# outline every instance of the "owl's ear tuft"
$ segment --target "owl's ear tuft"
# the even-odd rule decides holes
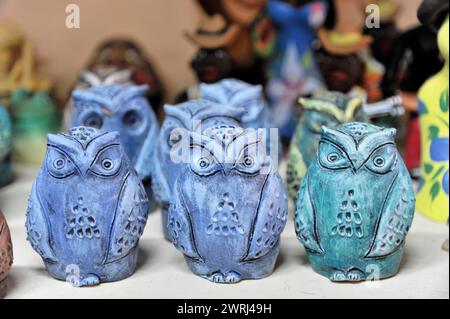
[[[163,108],[164,108],[165,113],[168,115],[173,116],[178,113],[177,111],[177,107],[176,105],[166,104],[165,104]]]
[[[55,134],[47,134],[47,138],[48,144],[53,144],[59,140],[60,140],[60,136]]]
[[[387,128],[389,129],[384,129],[383,131],[386,136],[387,137],[392,139],[395,140],[397,136],[397,129],[393,128]]]
[[[329,128],[325,126],[322,126],[321,129],[321,133],[322,137],[336,137],[337,133],[337,131]]]
[[[149,90],[149,86],[146,84],[142,85],[124,85],[124,90],[121,92],[116,100],[122,102],[135,98],[141,97],[145,97],[145,96]]]

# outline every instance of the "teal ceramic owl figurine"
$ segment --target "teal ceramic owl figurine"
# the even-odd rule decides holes
[[[288,192],[291,198],[295,200],[297,196],[303,178],[309,166],[315,158],[321,137],[321,129],[323,125],[329,128],[335,128],[343,124],[355,121],[358,122],[368,122],[369,120],[364,111],[361,99],[351,97],[348,95],[338,92],[323,91],[317,94],[311,99],[301,99],[300,104],[303,109],[302,114],[289,150],[287,166],[287,178]]]
[[[334,129],[322,128],[322,137],[317,155],[304,178],[298,198],[295,219],[295,226],[298,239],[305,247],[313,270],[335,282],[356,282],[371,279],[381,279],[391,277],[398,273],[404,251],[405,239],[413,220],[415,205],[415,197],[411,179],[395,144],[396,129],[383,129],[372,125],[360,123],[349,123]]]
[[[35,181],[29,199],[26,222],[27,238],[34,250],[41,256],[50,275],[58,280],[65,280],[78,287],[98,285],[102,282],[120,281],[134,274],[139,252],[138,245],[146,225],[149,207],[148,199],[144,188],[133,166],[121,145],[121,141],[118,132],[108,133],[85,127],[76,127],[66,133],[48,136],[48,145],[45,160]]]
[[[8,114],[6,110],[0,104],[0,187],[1,187],[8,183],[11,179],[11,133],[11,122]]]
[[[264,137],[253,130],[245,130],[241,128],[228,126],[218,126],[207,130],[201,135],[192,134],[190,144],[191,154],[189,162],[185,165],[175,184],[173,200],[169,210],[168,229],[172,242],[178,250],[184,254],[187,264],[195,274],[213,282],[226,284],[238,282],[242,280],[265,278],[273,272],[280,248],[280,236],[285,226],[288,214],[288,202],[283,183],[279,175],[271,164],[271,157],[267,156]]]

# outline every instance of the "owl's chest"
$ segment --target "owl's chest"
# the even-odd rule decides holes
[[[81,263],[88,261],[98,263],[102,261],[107,250],[111,227],[116,213],[117,197],[118,192],[114,191],[114,183],[106,183],[103,186],[79,180],[76,183],[77,177],[72,178],[75,183],[47,181],[48,190],[41,198],[41,202],[45,207],[51,232],[51,239],[54,249],[62,256],[66,256],[70,259],[66,262],[77,262]]]
[[[187,202],[192,223],[196,244],[201,255],[206,258],[217,255],[218,258],[223,258],[233,260],[239,259],[243,257],[248,247],[248,242],[254,226],[257,216],[260,199],[260,184],[255,184],[246,179],[237,178],[233,183],[227,183],[219,182],[211,184],[196,184],[191,188],[195,193],[195,197],[188,196]],[[250,191],[254,185],[257,188]]]
[[[370,247],[371,243],[376,231],[376,225],[383,211],[386,198],[388,196],[389,184],[383,183],[376,179],[371,180],[371,174],[365,173],[353,175],[349,172],[334,173],[318,171],[314,178],[310,179],[313,202],[316,214],[316,225],[322,246],[326,252],[332,251],[339,255],[348,257],[366,253]]]

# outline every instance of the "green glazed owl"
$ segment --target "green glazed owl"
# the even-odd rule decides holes
[[[287,166],[287,183],[289,196],[295,200],[297,196],[302,180],[310,164],[315,158],[321,137],[321,128],[324,126],[330,128],[335,128],[343,124],[351,122],[369,122],[369,119],[364,112],[363,107],[363,101],[358,97],[353,97],[339,92],[323,91],[309,99],[303,98],[298,101],[303,110],[302,116],[297,126],[296,131],[289,150]]]
[[[47,144],[47,133],[56,133],[60,129],[61,117],[57,110],[56,106],[47,92],[41,91],[33,93],[22,89],[17,89],[12,95],[10,101],[10,107],[13,135],[13,155],[14,161],[24,164],[31,164],[40,165],[45,155]]]
[[[0,187],[6,185],[11,179],[11,132],[11,123],[9,115],[5,108],[0,104]]]

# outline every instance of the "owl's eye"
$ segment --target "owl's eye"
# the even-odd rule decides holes
[[[198,162],[198,166],[202,169],[207,169],[211,164],[210,160],[208,158],[204,157],[205,158],[201,158]]]
[[[125,113],[123,117],[123,122],[126,126],[134,129],[139,127],[141,123],[141,118],[140,114],[136,111],[134,110],[130,110]]]
[[[243,165],[247,167],[252,167],[254,165],[255,161],[251,156],[246,156],[243,161]]]
[[[350,167],[350,163],[347,159],[344,153],[336,146],[327,142],[321,142],[319,149],[319,161],[322,166],[329,169],[333,170],[344,169]]]
[[[52,177],[59,179],[63,179],[69,177],[75,173],[75,167],[71,160],[63,153],[53,147],[49,147],[47,154],[46,162],[46,166],[49,173]]]
[[[94,164],[90,167],[90,171],[99,176],[104,177],[108,177],[116,175],[120,170],[122,162],[123,154],[119,145],[111,145],[98,153],[95,160]]]
[[[377,174],[386,174],[390,172],[397,161],[397,148],[393,145],[389,144],[382,147],[375,151],[367,163],[366,166],[369,170]]]
[[[195,148],[192,150],[192,154],[191,169],[197,174],[203,176],[208,176],[213,174],[219,170],[221,166],[215,159],[212,154],[207,151],[200,148]]]
[[[104,159],[102,162],[102,166],[105,170],[109,171],[113,169],[114,168],[114,164],[112,160],[108,159]]]
[[[63,158],[59,158],[57,159],[53,162],[53,166],[54,168],[59,170],[65,167],[66,163],[66,159]]]
[[[373,162],[375,166],[380,167],[380,168],[384,166],[385,165],[385,161],[383,157],[379,156],[375,158]]]
[[[334,163],[339,160],[340,156],[338,153],[334,152],[332,153],[330,153],[327,158],[330,163]]]
[[[263,150],[259,148],[262,145],[253,145],[245,149],[240,157],[240,158],[236,164],[236,168],[239,172],[247,174],[252,174],[260,173],[262,169],[265,164],[270,165],[270,163],[264,163],[265,157],[264,153],[262,153]]]
[[[103,120],[101,116],[98,113],[94,112],[89,114],[84,118],[83,125],[87,127],[93,127],[91,128],[101,129],[103,125]]]

